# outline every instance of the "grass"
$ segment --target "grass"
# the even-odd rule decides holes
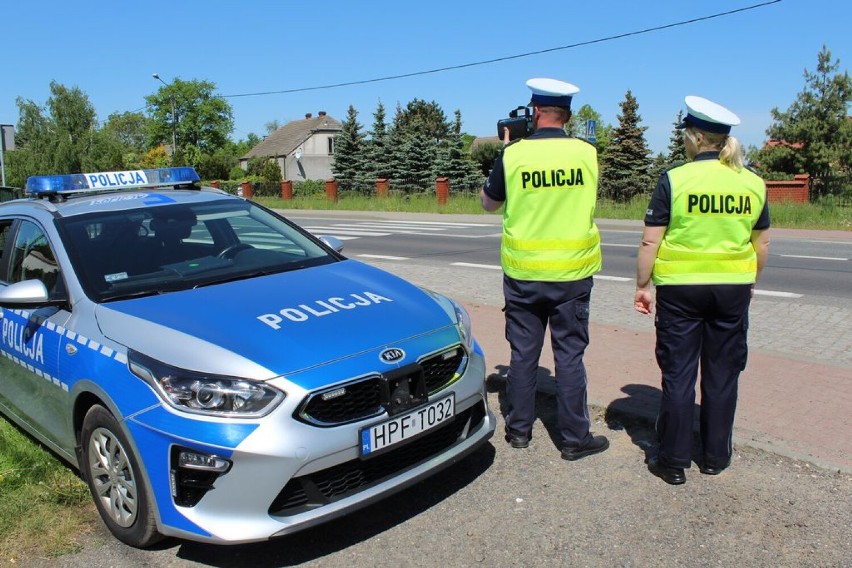
[[[25,564],[27,559],[39,557],[53,557],[79,550],[82,546],[80,537],[86,534],[97,520],[96,512],[86,485],[69,467],[4,419],[0,417],[0,565]]]
[[[413,194],[392,194],[383,199],[361,194],[353,195],[342,194],[336,203],[327,199],[324,194],[295,197],[287,202],[279,198],[259,197],[254,199],[270,208],[279,209],[360,211],[453,214],[497,215],[501,213],[488,213],[482,210],[478,195],[468,194],[452,195],[446,205],[438,204],[434,194],[423,193]],[[852,205],[838,205],[830,201],[813,204],[780,203],[770,204],[770,214],[773,228],[836,230],[852,231]],[[607,200],[599,200],[596,210],[596,219],[644,219],[648,197],[641,197],[626,203],[618,203]]]

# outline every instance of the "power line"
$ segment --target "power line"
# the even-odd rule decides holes
[[[551,48],[475,62],[456,65],[421,71],[362,80],[309,87],[272,91],[226,95],[219,95],[223,98],[231,98],[293,93],[336,88],[347,86],[359,85],[419,76],[485,65],[563,50],[590,45],[663,30],[686,25],[765,7],[769,5],[781,2],[781,0],[771,0],[766,2],[737,9],[682,21],[587,41]]]

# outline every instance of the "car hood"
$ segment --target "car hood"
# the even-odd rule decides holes
[[[398,277],[356,261],[347,260],[327,265],[155,296],[107,303],[97,306],[96,317],[103,334],[114,341],[172,365],[195,370],[269,379],[368,351],[391,346],[404,340],[454,325],[453,318],[430,294]]]

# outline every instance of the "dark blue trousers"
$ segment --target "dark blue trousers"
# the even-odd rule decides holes
[[[667,285],[656,288],[656,358],[662,373],[662,398],[656,426],[660,444],[659,461],[666,466],[688,468],[691,464],[696,383],[700,364],[701,378],[700,434],[705,464],[714,467],[727,467],[732,457],[732,435],[738,390],[738,377],[746,365],[747,347],[748,310],[751,296],[750,285]]]
[[[506,394],[508,411],[506,419],[507,427],[516,433],[530,435],[536,415],[535,403],[536,391],[536,379],[545,331],[549,324],[555,365],[558,427],[563,447],[580,447],[590,440],[587,400],[587,378],[583,360],[584,351],[589,341],[589,318],[590,296],[593,285],[592,277],[572,282],[553,282],[519,281],[504,275],[506,336],[511,348],[511,355]]]

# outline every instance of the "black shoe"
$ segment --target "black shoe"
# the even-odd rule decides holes
[[[703,464],[698,468],[702,474],[711,475],[718,475],[728,467],[726,466],[719,467]]]
[[[648,468],[651,473],[665,481],[667,483],[674,485],[684,484],[686,480],[684,468],[671,467],[660,464],[657,458],[653,457],[648,460]]]
[[[519,449],[528,448],[530,441],[530,436],[519,434],[508,429],[506,429],[505,440],[510,444],[512,448]]]
[[[587,444],[579,448],[563,447],[561,451],[561,457],[566,460],[573,461],[595,454],[605,451],[609,446],[608,439],[604,436],[593,436]]]

